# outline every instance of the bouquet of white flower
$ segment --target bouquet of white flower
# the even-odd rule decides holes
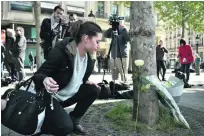
[[[172,81],[165,81],[167,82],[163,82],[162,84],[165,88],[169,88],[176,84],[178,82]]]

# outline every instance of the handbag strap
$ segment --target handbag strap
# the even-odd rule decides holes
[[[28,85],[26,89],[27,92],[33,80],[33,75],[32,77],[28,79],[25,81],[21,82],[18,84],[17,84],[15,88],[17,89],[15,90],[17,90],[21,87],[26,85],[28,82]]]

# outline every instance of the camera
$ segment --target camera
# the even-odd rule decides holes
[[[117,30],[118,26],[119,26],[119,22],[120,20],[124,20],[124,17],[120,17],[114,14],[115,15],[110,16],[109,19],[109,24],[112,25],[112,28],[114,31]]]

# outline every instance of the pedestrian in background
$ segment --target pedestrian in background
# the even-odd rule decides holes
[[[5,61],[5,65],[8,71],[10,76],[11,76],[12,82],[15,82],[17,79],[16,62],[15,58],[14,56],[16,48],[15,47],[15,43],[16,39],[15,32],[13,29],[8,28],[6,31],[6,46]]]
[[[27,43],[26,39],[24,35],[24,28],[22,27],[17,27],[16,30],[16,40],[14,44],[14,54],[17,73],[18,77],[18,81],[20,82],[21,81],[25,78],[24,63],[25,58],[25,54]]]
[[[200,67],[201,59],[199,55],[197,54],[196,53],[195,64],[196,75],[200,75]]]
[[[162,81],[166,81],[165,76],[166,70],[166,66],[164,58],[164,53],[168,53],[168,50],[167,49],[163,47],[163,41],[161,40],[160,39],[159,44],[156,48],[156,58],[157,64],[156,62],[157,66],[157,76],[160,81],[159,74],[161,70],[162,67]]]
[[[103,60],[103,59],[102,55],[99,53],[97,57],[98,67],[98,72],[99,74],[102,68]]]
[[[4,64],[5,52],[5,48],[2,42],[1,44],[1,80],[4,76]]]
[[[32,52],[30,52],[29,57],[30,69],[32,72],[34,68],[34,57]]]
[[[186,73],[186,79],[187,83],[189,81],[190,73],[190,67],[191,65],[194,61],[193,53],[191,45],[186,44],[186,41],[182,39],[180,41],[180,46],[178,50],[178,56],[180,60],[181,66],[181,71],[184,73]]]
[[[64,9],[59,5],[54,8],[53,13],[51,17],[52,18],[45,18],[42,23],[40,33],[40,38],[41,38],[43,42],[41,44],[43,49],[44,55],[44,59],[47,60],[48,54],[58,41],[60,39],[62,31],[62,25],[61,18],[63,17]]]
[[[5,30],[1,30],[1,78],[3,78],[4,74],[4,66],[5,52],[5,36],[6,38]]]

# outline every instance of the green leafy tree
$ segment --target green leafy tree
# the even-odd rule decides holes
[[[159,18],[169,25],[170,26],[177,26],[175,25],[182,27],[182,35],[180,36],[184,37],[185,29],[189,28],[198,32],[204,32],[204,21],[203,16],[204,10],[204,3],[200,1],[156,1],[158,2],[154,2],[154,7],[158,10],[159,14]]]
[[[159,18],[160,20],[164,21],[165,25],[165,27],[169,27],[172,29],[176,27],[177,26],[182,27],[182,35],[180,36],[184,37],[185,30],[187,29],[191,29],[198,32],[203,33],[204,33],[204,2],[200,1],[155,1],[154,3],[154,7],[159,13],[158,12]],[[115,2],[115,4],[125,3],[125,6],[130,6],[130,2],[128,1],[122,1],[118,2]]]

